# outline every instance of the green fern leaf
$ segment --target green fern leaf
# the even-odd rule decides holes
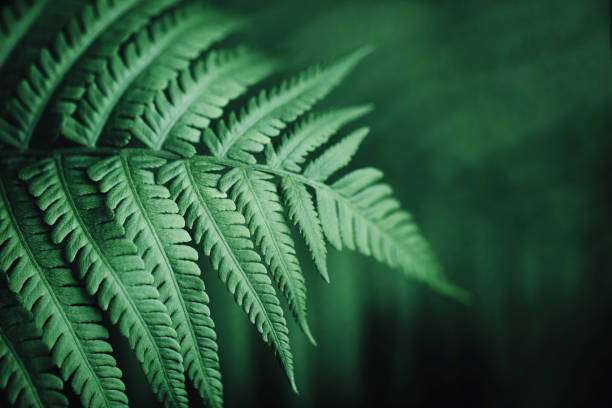
[[[305,177],[317,181],[325,181],[338,170],[346,166],[350,161],[356,152],[360,144],[369,132],[369,128],[362,128],[355,131],[341,141],[334,145],[328,149],[316,159],[310,162],[303,173]]]
[[[242,20],[208,8],[195,0],[12,0],[0,13],[0,142],[17,148],[0,154],[0,269],[12,294],[5,297],[0,276],[0,313],[0,330],[0,381],[12,404],[66,406],[61,380],[70,385],[86,407],[124,407],[129,403],[100,312],[104,311],[127,339],[156,397],[167,407],[187,407],[186,374],[208,406],[222,407],[222,389],[216,336],[194,243],[209,260],[230,293],[279,360],[293,388],[297,391],[287,325],[274,282],[306,336],[314,343],[307,323],[306,288],[287,217],[297,226],[322,277],[328,282],[326,239],[339,250],[343,247],[359,251],[463,301],[466,293],[449,283],[414,222],[393,197],[390,187],[380,182],[381,172],[369,168],[334,176],[349,163],[369,130],[361,127],[330,147],[326,146],[340,128],[370,111],[370,106],[349,107],[311,116],[292,124],[332,90],[369,50],[364,48],[324,68],[313,68],[248,100],[246,106],[228,114],[226,106],[271,72],[274,64],[261,55],[241,47],[228,51],[219,43],[243,24]],[[31,142],[50,148],[50,152],[30,149]],[[62,380],[53,376],[50,361],[57,366]],[[218,119],[216,135],[208,126]],[[212,155],[198,154],[206,146]]]
[[[37,327],[43,330],[43,341],[52,354],[53,361],[59,367],[63,379],[70,383],[83,404],[92,407],[127,407],[127,398],[124,393],[125,387],[121,379],[121,374],[112,355],[112,348],[107,341],[108,332],[101,324],[101,316],[63,261],[61,251],[49,241],[50,232],[39,216],[39,211],[26,186],[19,180],[11,169],[20,167],[26,163],[19,159],[9,167],[3,166],[0,184],[0,268],[6,273],[10,289],[19,295],[25,309],[32,312]]]
[[[229,127],[221,120],[216,136],[210,129],[205,133],[204,140],[213,155],[219,158],[229,158],[250,163],[256,163],[253,153],[261,152],[269,142],[271,137],[276,137],[287,124],[309,109],[315,103],[327,95],[370,50],[366,48],[357,51],[325,69],[316,68],[305,72],[289,81],[285,82],[278,88],[274,88],[268,93],[262,91],[257,98],[249,99],[248,109],[241,112],[239,116],[233,113],[229,116]]]
[[[55,373],[53,363],[49,357],[48,349],[42,341],[41,332],[35,325],[32,315],[23,309],[16,296],[10,292],[7,286],[7,282],[3,280],[0,286],[0,313],[3,317],[0,321],[0,387],[5,390],[9,402],[12,406],[44,408],[49,407],[68,407],[68,401],[62,393],[64,383]]]
[[[321,226],[317,212],[314,206],[312,197],[304,185],[296,182],[292,177],[281,177],[281,186],[284,199],[288,207],[289,215],[300,231],[312,255],[313,259],[322,278],[329,283],[330,280],[326,262],[327,252]]]
[[[214,324],[211,318],[203,282],[200,278],[200,270],[197,264],[198,254],[189,244],[191,239],[185,229],[185,222],[166,187],[155,184],[153,171],[164,164],[165,160],[149,156],[130,157],[125,153],[103,160],[91,167],[88,172],[93,180],[100,182],[100,188],[106,195],[107,204],[114,212],[119,223],[125,226],[128,238],[135,242],[148,270],[152,272],[157,288],[170,315],[179,338],[186,371],[209,407],[222,407],[222,387]]]
[[[270,64],[254,53],[242,49],[232,52],[212,52],[204,59],[198,59],[177,74],[171,73],[172,77],[165,81],[159,81],[164,86],[151,95],[137,91],[135,96],[128,95],[126,106],[117,110],[121,117],[109,123],[113,133],[130,133],[151,148],[157,150],[164,148],[186,156],[191,156],[196,153],[193,144],[199,142],[202,131],[208,126],[210,119],[218,117],[223,113],[222,108],[232,99],[238,96],[246,90],[246,86],[262,79],[270,70]]]
[[[302,121],[290,135],[283,135],[279,146],[276,152],[268,145],[266,151],[267,164],[274,168],[283,168],[292,171],[301,172],[301,165],[306,161],[306,156],[317,148],[323,145],[344,125],[368,113],[373,109],[371,105],[362,106],[331,110],[327,113],[316,116],[312,115],[308,118]]]
[[[43,9],[50,0],[36,0],[32,1],[22,0],[17,0],[0,11],[0,24],[3,28],[0,32],[0,67],[4,66],[5,62],[28,31]]]
[[[219,184],[222,192],[230,192],[231,198],[246,218],[247,224],[255,241],[261,249],[263,257],[271,272],[281,292],[285,295],[290,310],[306,335],[312,343],[316,344],[307,323],[306,288],[299,262],[295,254],[295,245],[283,213],[283,209],[277,191],[276,185],[269,181],[272,176],[258,171],[252,171],[241,169],[234,169],[222,177]]]
[[[207,8],[198,3],[188,2],[166,11],[155,17],[150,24],[136,31],[123,41],[109,42],[114,46],[105,48],[86,58],[78,64],[79,74],[70,78],[70,82],[60,90],[59,100],[53,109],[62,116],[61,131],[68,138],[78,143],[88,146],[95,146],[113,111],[121,99],[132,89],[147,89],[151,95],[154,81],[164,87],[167,81],[168,74],[174,74],[175,70],[188,68],[190,60],[196,57],[213,42],[221,39],[237,26],[238,21]],[[105,141],[125,144],[130,133],[118,135],[116,129],[112,137],[119,138]],[[118,111],[125,111],[127,107],[120,107]],[[131,100],[132,96],[123,99]],[[112,130],[108,124],[107,129]]]
[[[55,244],[65,242],[66,258],[76,264],[81,279],[85,280],[88,293],[97,295],[101,308],[108,311],[112,322],[118,325],[123,335],[128,338],[158,399],[169,407],[188,406],[183,365],[176,333],[172,326],[171,320],[157,290],[153,285],[153,277],[145,272],[143,261],[137,254],[136,247],[125,238],[124,231],[115,221],[97,191],[97,187],[90,182],[85,171],[99,159],[94,157],[82,156],[63,157],[56,154],[53,158],[45,159],[21,172],[21,178],[30,182],[29,191],[37,200],[39,208],[44,212],[44,221],[54,228],[51,236]]]
[[[91,3],[86,3],[69,21],[67,25],[57,36],[50,46],[41,50],[39,59],[30,65],[25,78],[19,82],[14,95],[6,104],[0,123],[0,140],[19,148],[26,148],[39,121],[51,97],[68,71],[77,60],[99,36],[122,16],[140,3],[140,0],[125,0],[121,1],[101,0],[96,0]],[[148,5],[144,2],[143,7],[147,9]]]
[[[293,358],[290,347],[286,322],[272,283],[269,278],[258,254],[254,251],[250,233],[245,220],[241,213],[237,211],[235,203],[217,189],[220,176],[217,172],[223,168],[212,166],[196,157],[191,160],[179,160],[168,163],[158,171],[158,182],[168,185],[171,192],[179,207],[181,214],[185,216],[195,242],[202,245],[204,253],[211,257],[212,264],[236,301],[245,311],[264,339],[274,350],[282,364],[292,387],[296,390],[293,368]]]

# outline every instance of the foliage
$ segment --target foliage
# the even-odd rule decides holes
[[[360,128],[335,144],[328,143],[341,127],[370,111],[370,106],[343,108],[312,115],[291,126],[339,83],[370,50],[364,47],[328,66],[312,68],[246,100],[236,114],[224,108],[273,71],[275,63],[244,47],[229,49],[221,43],[242,21],[193,1],[159,0],[21,1],[5,5],[0,39],[2,79],[0,141],[8,148],[2,154],[0,178],[0,266],[7,282],[2,301],[18,312],[31,335],[15,333],[13,315],[2,314],[2,382],[10,402],[31,406],[67,404],[60,391],[66,381],[85,407],[127,406],[125,387],[104,323],[105,316],[126,337],[156,397],[168,407],[188,406],[187,378],[208,406],[221,406],[223,401],[216,335],[198,257],[204,255],[279,360],[293,388],[297,392],[288,330],[277,289],[306,336],[314,343],[307,321],[306,288],[289,221],[298,227],[323,278],[327,279],[325,238],[338,249],[345,247],[366,254],[461,301],[467,295],[447,281],[409,214],[400,208],[378,170],[366,168],[335,176],[350,160],[369,130]],[[54,32],[40,49],[34,46]]]

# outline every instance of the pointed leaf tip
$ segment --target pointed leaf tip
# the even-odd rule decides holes
[[[336,66],[341,68],[344,71],[343,76],[349,72],[363,59],[374,51],[374,47],[367,45],[361,47],[350,53],[341,58],[336,64]]]
[[[467,306],[471,305],[473,300],[472,294],[466,290],[455,285],[449,284],[446,288],[442,288],[442,292],[447,295],[459,302]]]
[[[306,319],[300,319],[300,321],[298,322],[301,329],[308,339],[313,346],[317,346],[318,345],[311,331],[308,323]]]
[[[323,280],[328,284],[330,284],[330,278],[328,273],[326,269],[320,271],[320,274]]]
[[[295,377],[292,372],[292,374],[289,376],[289,381],[292,389],[296,395],[299,395],[300,393],[297,386],[295,379]]]

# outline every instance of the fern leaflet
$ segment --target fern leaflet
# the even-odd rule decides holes
[[[348,164],[356,152],[360,144],[370,131],[366,128],[361,128],[352,133],[341,141],[329,148],[315,160],[311,161],[305,169],[303,173],[305,177],[317,181],[325,181],[337,171]]]
[[[285,295],[290,309],[303,331],[312,343],[316,344],[308,326],[306,306],[306,287],[300,266],[295,254],[294,243],[289,229],[285,220],[282,208],[275,184],[268,180],[272,177],[265,173],[240,169],[234,169],[222,177],[219,184],[222,191],[226,193],[230,190],[230,196],[245,217],[247,224],[256,243],[260,246],[262,255],[281,291]]]
[[[49,1],[50,0],[36,0],[32,1],[22,0],[16,0],[13,4],[8,6],[1,10],[0,19],[0,48],[0,67],[2,67],[36,19]]]
[[[204,59],[198,59],[167,82],[167,86],[154,92],[144,100],[140,99],[141,92],[129,99],[130,105],[119,109],[122,119],[110,123],[114,132],[129,132],[152,149],[159,150],[163,147],[185,156],[192,156],[196,150],[192,144],[199,142],[201,133],[208,125],[211,119],[221,115],[223,107],[232,99],[238,96],[246,90],[246,86],[259,80],[270,72],[270,65],[255,54],[242,49],[234,52],[212,52]]]
[[[307,119],[302,121],[291,134],[282,136],[280,144],[276,152],[269,143],[265,151],[267,164],[274,168],[283,168],[292,171],[301,172],[301,166],[306,160],[307,155],[326,143],[342,126],[366,114],[372,110],[371,105],[364,106],[352,107],[341,109],[335,109],[320,115],[312,115]]]
[[[106,195],[107,204],[114,212],[119,223],[125,226],[127,235],[136,245],[148,271],[152,272],[162,300],[170,315],[180,343],[186,371],[209,406],[219,408],[222,404],[222,392],[217,351],[216,337],[208,306],[208,300],[197,262],[198,254],[189,244],[191,239],[185,229],[185,222],[166,187],[155,183],[153,172],[166,161],[150,156],[130,158],[126,153],[100,161],[90,168],[89,173],[93,180],[100,182],[101,189]]]
[[[319,218],[313,203],[312,197],[304,185],[296,182],[293,178],[287,177],[281,177],[281,187],[284,199],[288,208],[289,215],[300,231],[312,255],[313,259],[322,278],[329,283],[330,280],[326,262],[327,252],[323,234]]]
[[[248,103],[248,109],[241,111],[239,116],[233,113],[229,117],[229,126],[223,120],[219,124],[216,136],[209,128],[204,135],[204,140],[213,155],[219,158],[229,158],[252,163],[256,162],[253,153],[261,152],[266,144],[270,142],[270,138],[278,135],[287,124],[306,111],[316,102],[326,96],[370,50],[365,48],[357,51],[325,69],[315,69],[307,71],[289,81],[285,82],[278,88],[274,88],[268,93],[261,91],[257,98],[251,98]]]
[[[81,74],[72,79],[61,91],[54,110],[62,115],[61,132],[70,139],[87,146],[95,146],[113,111],[122,99],[134,87],[151,89],[153,79],[162,86],[167,82],[167,75],[175,70],[187,67],[190,59],[194,58],[213,42],[222,38],[238,24],[236,20],[204,7],[198,3],[189,2],[180,5],[158,16],[148,25],[135,32],[124,41],[116,43],[102,52],[98,51],[79,63]],[[126,134],[118,135],[116,130],[107,136],[114,138],[106,142],[127,143]],[[110,123],[106,128],[112,131]],[[125,107],[116,110],[126,111]]]
[[[121,1],[101,0],[96,0],[92,3],[86,3],[78,13],[69,20],[68,24],[57,36],[54,42],[47,48],[43,48],[38,61],[30,65],[26,78],[21,81],[17,87],[16,94],[7,102],[3,116],[0,120],[0,140],[19,148],[26,148],[43,113],[52,95],[68,71],[77,60],[99,36],[128,11],[139,4],[139,0],[125,0]]]
[[[202,245],[204,253],[211,257],[213,266],[239,305],[241,305],[266,342],[270,345],[278,356],[293,388],[297,389],[295,382],[293,368],[293,360],[288,337],[288,331],[281,307],[273,287],[259,256],[253,249],[250,232],[241,213],[237,211],[235,203],[216,188],[220,175],[216,172],[222,168],[206,164],[196,158],[192,160],[179,160],[167,163],[158,173],[158,182],[167,185],[192,231],[195,242]]]
[[[42,332],[35,326],[32,315],[23,309],[16,296],[8,290],[5,281],[0,286],[0,312],[4,317],[0,322],[0,387],[6,389],[9,402],[12,406],[41,408],[50,407],[59,408],[68,406],[68,401],[62,393],[63,381],[53,372],[54,365],[49,357],[48,350],[41,340]]]
[[[4,167],[0,187],[2,198],[0,217],[2,225],[0,236],[0,266],[7,276],[10,289],[19,295],[25,309],[32,312],[37,327],[43,330],[43,341],[51,352],[54,363],[59,367],[63,379],[70,382],[76,394],[80,396],[83,404],[93,407],[116,407],[127,406],[127,398],[124,393],[125,387],[121,379],[121,374],[112,355],[112,347],[107,343],[108,333],[101,323],[101,316],[63,261],[61,251],[49,241],[50,232],[40,218],[39,212],[25,185],[19,181],[10,167]],[[14,166],[23,165],[23,161],[18,161]]]
[[[168,406],[187,406],[187,401],[181,355],[176,333],[172,327],[171,320],[157,290],[153,285],[153,277],[144,271],[144,265],[133,244],[125,238],[124,232],[106,208],[97,190],[87,178],[85,170],[98,160],[94,157],[80,156],[64,157],[58,155],[23,170],[21,175],[23,179],[30,182],[29,191],[35,197],[47,223],[53,227],[52,238],[55,243],[65,242],[66,256],[70,262],[75,262],[81,278],[85,280],[88,293],[97,295],[101,309],[109,311],[112,322],[119,325],[120,330],[129,340],[157,397]]]

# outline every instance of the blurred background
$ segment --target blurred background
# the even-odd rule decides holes
[[[372,165],[381,168],[437,253],[449,278],[474,294],[471,306],[461,305],[366,258],[352,253],[331,251],[329,258],[331,285],[323,283],[303,247],[299,247],[308,284],[310,322],[319,347],[310,346],[295,324],[291,324],[299,396],[293,394],[278,364],[212,272],[205,277],[218,330],[227,407],[250,406],[324,407],[333,406],[607,407],[611,406],[612,338],[611,324],[612,260],[609,207],[611,175],[612,86],[609,1],[534,1],[277,1],[219,0],[218,4],[249,17],[251,25],[239,38],[282,62],[290,73],[318,62],[328,62],[366,43],[377,47],[321,107],[375,103],[375,111],[354,125],[372,128],[352,166]],[[135,406],[152,406],[146,385],[139,389],[129,385],[144,380],[128,370],[126,380]]]

